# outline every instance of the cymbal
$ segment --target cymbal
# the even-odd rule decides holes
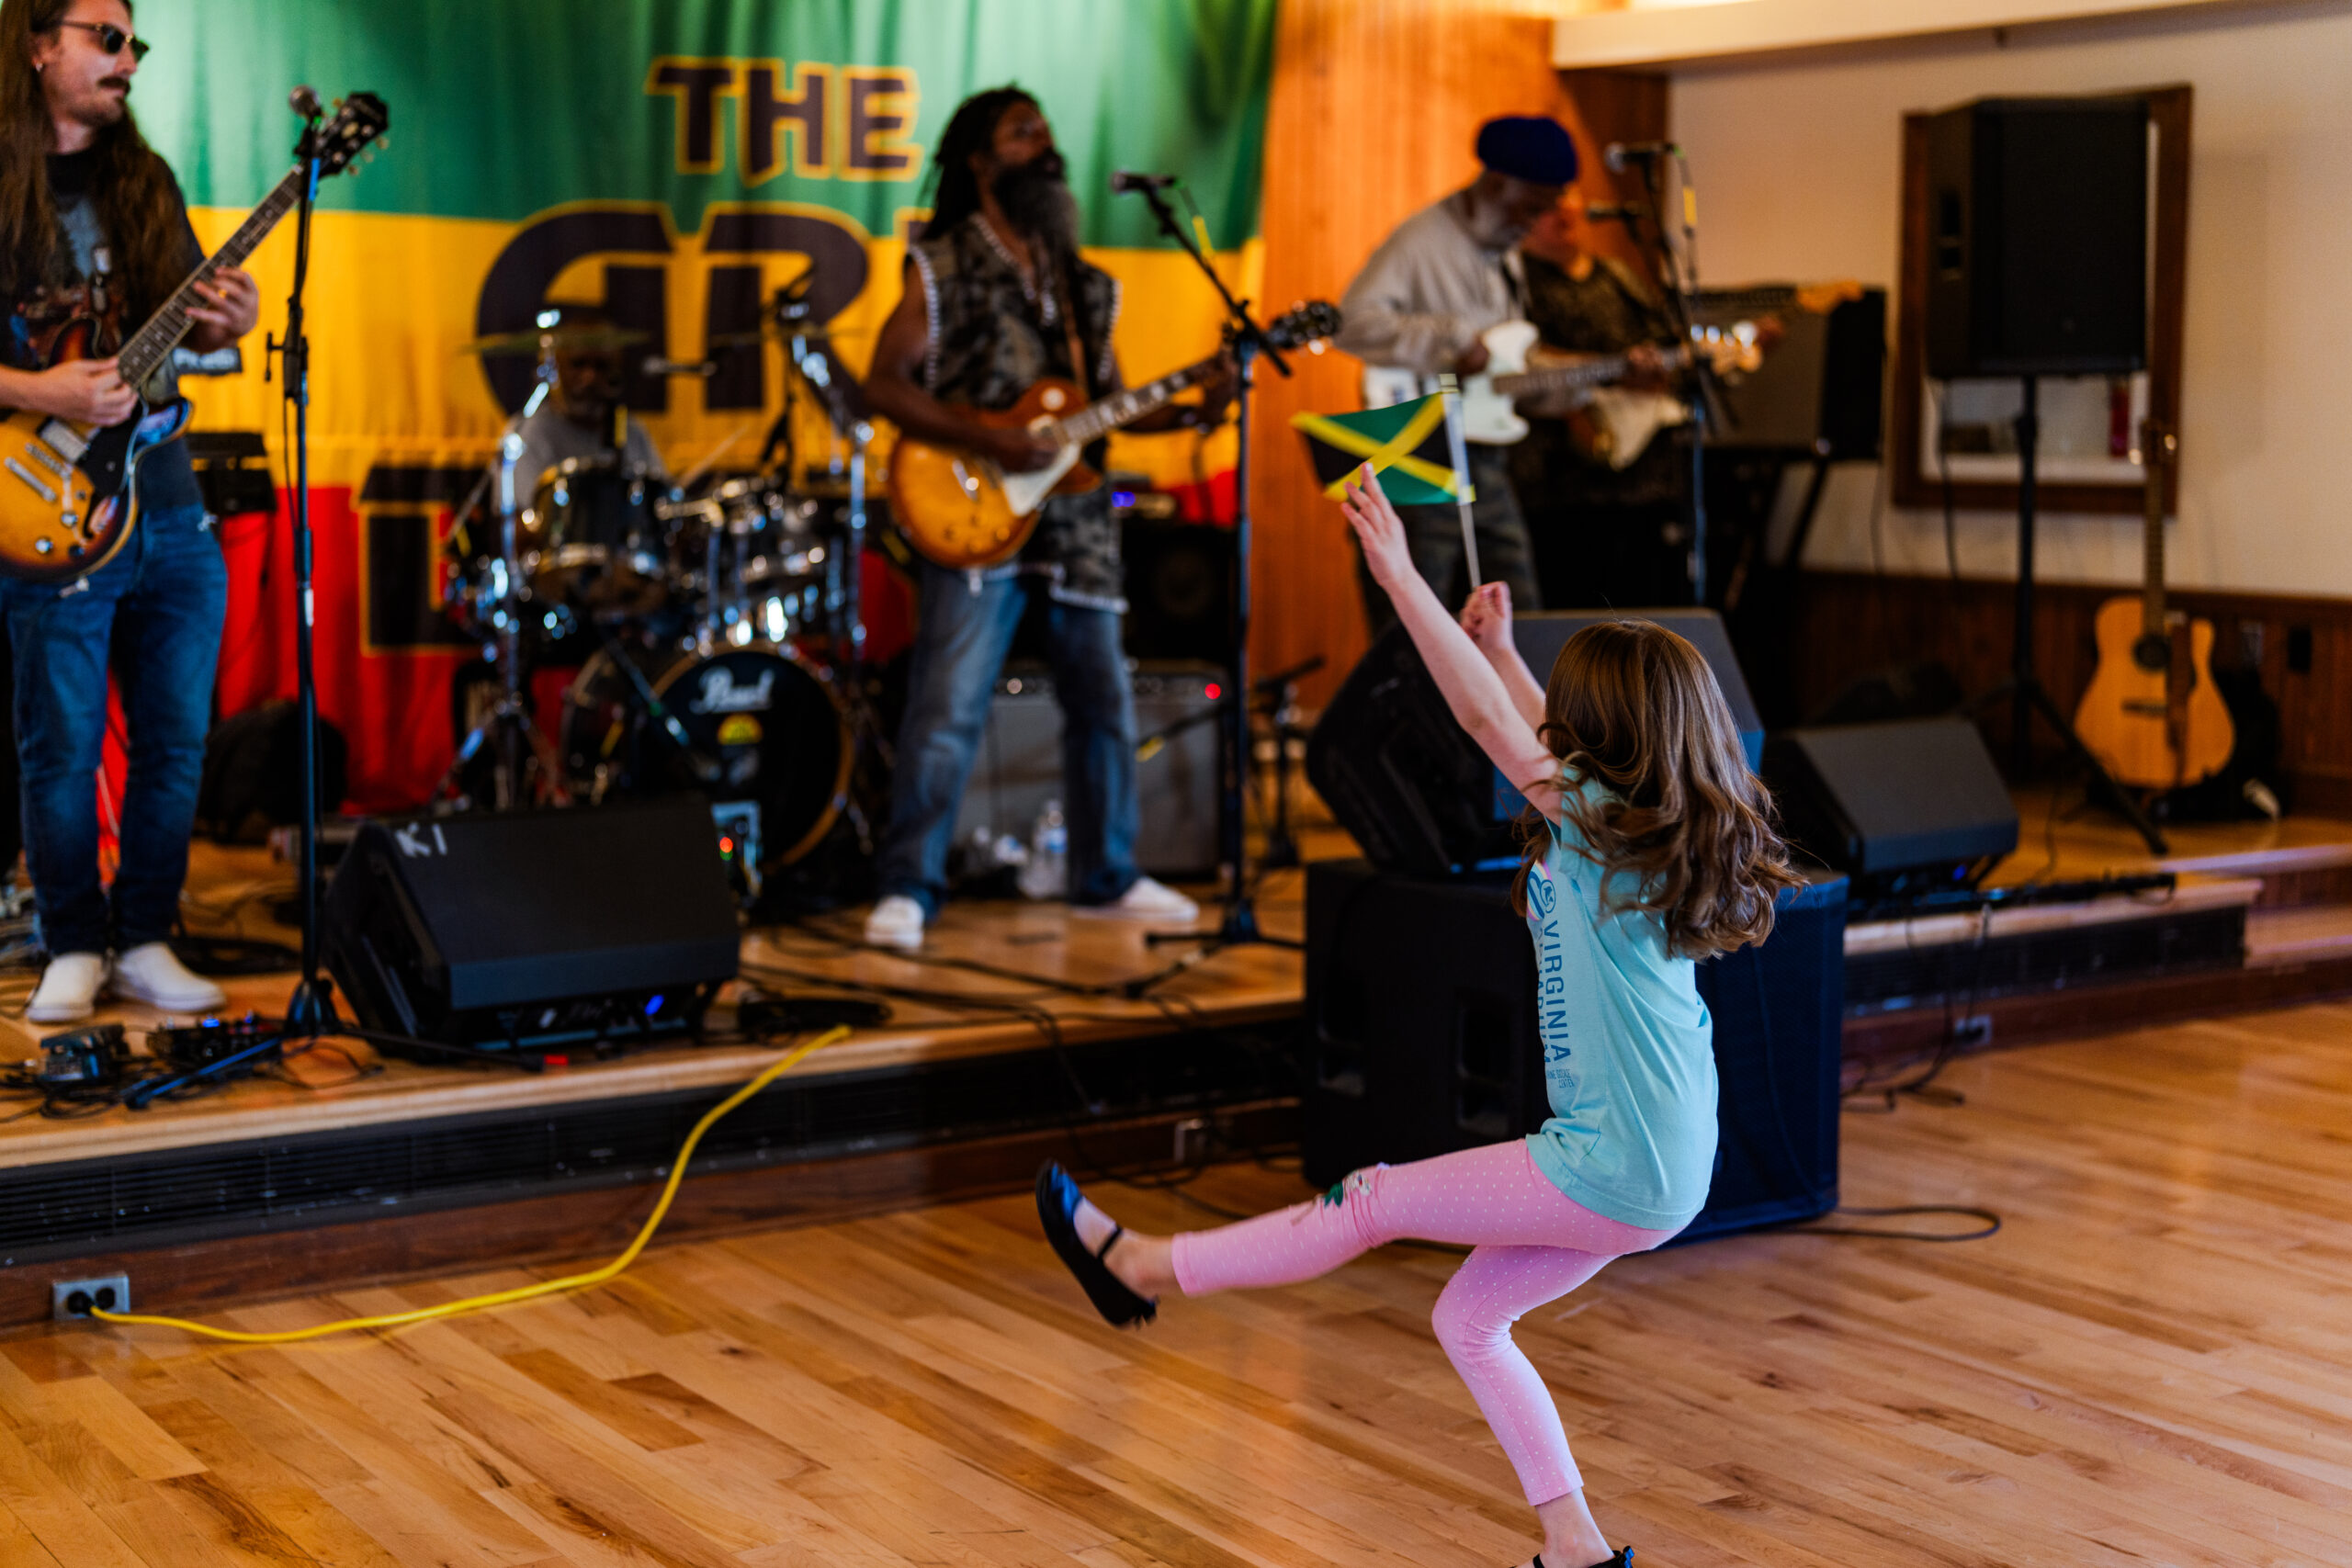
[[[709,350],[750,346],[770,340],[783,341],[797,336],[813,343],[831,342],[833,333],[826,327],[808,327],[794,333],[770,321],[760,328],[718,335],[708,340],[706,348]]]
[[[550,349],[558,353],[574,353],[617,349],[649,341],[648,333],[600,324],[542,329],[531,329],[478,338],[461,345],[458,352],[479,355],[537,355]]]

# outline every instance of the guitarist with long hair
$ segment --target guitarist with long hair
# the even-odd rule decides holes
[[[223,1006],[220,987],[183,968],[167,945],[185,876],[225,605],[227,573],[183,443],[174,440],[149,451],[137,470],[138,521],[130,541],[100,569],[72,581],[0,585],[14,667],[14,708],[27,852],[49,965],[26,1013],[37,1024],[86,1017],[101,987],[178,1013]],[[204,258],[171,169],[142,140],[126,102],[146,49],[126,0],[0,0],[0,294],[9,311],[0,354],[0,405],[107,426],[132,416],[141,389],[125,386],[111,355]],[[110,655],[129,726],[130,764],[120,813],[120,865],[110,892],[101,885],[95,784],[107,724]],[[187,344],[203,353],[231,346],[254,327],[259,292],[247,273],[224,267],[198,291]],[[146,402],[173,418],[175,389],[149,382]]]
[[[1138,825],[1134,708],[1121,639],[1123,575],[1108,487],[1052,497],[1020,557],[999,567],[956,571],[924,561],[909,698],[899,738],[890,819],[878,861],[881,897],[865,927],[869,942],[915,949],[945,893],[946,862],[957,810],[983,733],[995,682],[1031,594],[1043,592],[1056,694],[1063,710],[1069,899],[1082,910],[1183,925],[1198,916],[1193,901],[1137,872],[1132,856]],[[1117,282],[1078,255],[1078,212],[1048,122],[1033,96],[1012,85],[976,94],[956,108],[934,152],[933,213],[910,250],[901,299],[881,330],[865,389],[871,406],[908,435],[973,452],[1012,473],[1038,470],[1057,450],[1023,428],[984,424],[974,412],[1007,409],[1043,377],[1066,378],[1098,400],[1123,386],[1110,340],[1120,305]],[[1203,405],[1163,407],[1127,424],[1136,432],[1203,427],[1221,420],[1229,385],[1213,384]]]

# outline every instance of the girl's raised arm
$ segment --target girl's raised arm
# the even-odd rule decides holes
[[[1544,746],[1488,658],[1452,617],[1412,564],[1402,523],[1367,464],[1347,483],[1342,508],[1362,546],[1369,571],[1386,592],[1457,721],[1504,775],[1546,815],[1557,814],[1560,761]]]

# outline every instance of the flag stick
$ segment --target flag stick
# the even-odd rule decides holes
[[[1462,425],[1460,394],[1457,380],[1452,373],[1444,373],[1439,378],[1453,467],[1454,471],[1457,503],[1470,590],[1475,592],[1482,581],[1474,523],[1475,491],[1469,475],[1466,445]]]

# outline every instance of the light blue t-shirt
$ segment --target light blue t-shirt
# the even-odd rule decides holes
[[[1704,1207],[1716,1152],[1718,1089],[1709,1014],[1697,992],[1693,960],[1668,955],[1660,917],[1633,908],[1602,913],[1602,870],[1572,821],[1555,821],[1546,851],[1530,869],[1526,916],[1536,948],[1539,1021],[1551,1117],[1528,1141],[1532,1162],[1569,1199],[1611,1220],[1645,1228],[1679,1230]],[[1595,781],[1581,786],[1590,800],[1605,798]],[[1612,874],[1621,888],[1631,873]]]

